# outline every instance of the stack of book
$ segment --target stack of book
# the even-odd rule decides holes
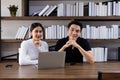
[[[57,7],[56,5],[53,6],[47,5],[40,11],[35,12],[31,15],[34,16],[49,16],[53,15],[51,16],[55,15],[56,17],[57,13],[56,11]]]
[[[87,25],[85,26],[87,27],[83,28],[82,33],[82,37],[89,39],[118,39],[119,37],[119,33],[120,33],[119,29],[119,25],[116,25],[114,24],[108,27],[109,26],[93,26]]]
[[[92,48],[92,49],[94,56],[94,61],[97,62],[103,62],[107,61],[108,52],[108,48],[104,47],[95,47],[97,48]],[[84,57],[83,59],[84,63],[86,61]]]
[[[49,27],[45,28],[45,39],[59,39],[63,38],[67,36],[67,27],[63,25],[52,25]]]
[[[120,2],[118,1],[113,0],[113,1],[99,2],[95,3],[97,2],[89,2],[88,5],[88,16],[120,16]]]
[[[28,27],[23,26],[19,27],[17,32],[15,36],[15,39],[19,39],[20,40],[25,39],[29,29],[29,27]]]
[[[33,15],[34,16],[51,16],[49,15],[54,14],[56,16],[120,16],[120,2],[118,1],[116,1],[112,0],[114,1],[99,2],[88,2],[88,4],[84,4],[86,3],[81,1],[77,2],[73,3],[74,4],[69,3],[65,4],[66,3],[61,3],[51,6],[47,4],[41,11],[34,12]]]
[[[83,16],[84,14],[84,2],[77,2],[74,4],[66,4],[62,3],[58,4],[57,15],[58,16]]]

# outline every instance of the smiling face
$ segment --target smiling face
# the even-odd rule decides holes
[[[36,41],[40,40],[43,36],[43,31],[41,27],[39,26],[37,26],[37,27],[33,29],[30,33],[32,35],[32,39],[35,41]]]
[[[77,39],[80,35],[81,31],[80,26],[75,24],[72,24],[68,29],[68,33],[69,39],[73,40],[77,40]]]

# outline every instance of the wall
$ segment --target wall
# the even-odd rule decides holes
[[[1,0],[1,16],[10,16],[10,15],[9,11],[7,7],[10,5],[14,5],[18,6],[17,16],[21,16],[22,14],[22,6],[21,1],[23,0]]]

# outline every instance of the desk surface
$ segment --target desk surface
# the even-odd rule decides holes
[[[18,66],[20,65],[16,62],[1,62],[0,65],[0,80],[9,80],[7,79],[16,80],[20,79],[33,80],[97,80],[98,75],[98,71],[116,71],[120,70],[120,62],[104,62],[96,63],[92,65],[87,63],[72,65],[66,64],[67,65],[63,68],[55,69],[44,69],[38,70],[34,65],[24,66]],[[7,64],[14,65],[11,67],[6,67]]]

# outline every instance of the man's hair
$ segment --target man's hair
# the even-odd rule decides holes
[[[70,22],[67,27],[70,28],[71,25],[74,24],[79,26],[82,31],[83,25],[79,22],[81,21],[75,20],[74,20]]]

